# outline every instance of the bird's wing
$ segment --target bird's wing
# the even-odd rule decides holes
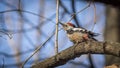
[[[87,33],[92,36],[96,36],[101,35],[99,33],[95,33],[91,31],[85,30],[87,29],[79,28],[73,28],[73,31],[84,33]]]
[[[76,32],[87,33],[87,30],[82,28],[75,28],[72,30]]]

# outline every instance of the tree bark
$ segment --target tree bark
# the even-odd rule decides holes
[[[81,55],[90,53],[93,54],[105,54],[114,55],[115,56],[120,57],[120,43],[106,42],[108,41],[104,42],[98,42],[90,40],[91,41],[88,41],[77,44],[74,45],[65,50],[64,50],[56,55],[41,62],[37,63],[31,67],[34,68],[51,68],[59,66],[64,64],[68,61],[77,57],[81,56]],[[57,59],[59,60],[56,60]]]
[[[106,12],[107,16],[106,14],[107,18],[106,19],[106,23],[105,36],[105,40],[107,40],[115,42],[120,42],[120,34],[119,36],[120,30],[119,31],[120,27],[120,20],[119,22],[120,14],[120,10],[117,8],[112,7],[108,6],[107,7]],[[118,58],[114,56],[112,56],[106,55],[106,65],[109,65],[115,63],[120,63],[120,58]],[[113,58],[114,58],[114,59],[113,60]],[[112,61],[112,62],[111,63],[111,61]]]

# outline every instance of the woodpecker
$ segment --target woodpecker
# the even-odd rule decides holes
[[[67,23],[63,23],[59,22],[62,26],[63,28],[66,32],[69,39],[74,43],[78,43],[89,40],[90,39],[94,39],[92,40],[98,41],[93,37],[100,35],[97,33],[95,33],[91,31],[89,31],[83,28],[79,28],[75,27],[75,25],[69,22]]]

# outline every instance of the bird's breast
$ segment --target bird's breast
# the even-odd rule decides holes
[[[74,41],[78,41],[78,42],[84,39],[83,38],[82,36],[84,35],[78,32],[70,34],[69,34],[68,35],[68,36],[70,40],[76,42]]]

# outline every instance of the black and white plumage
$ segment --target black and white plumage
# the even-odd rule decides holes
[[[75,43],[82,42],[82,41],[91,39],[96,40],[94,37],[100,35],[97,33],[95,33],[91,31],[89,31],[83,28],[77,28],[71,23],[64,23],[66,24],[60,23],[63,27],[64,30],[66,31],[67,35],[71,41]]]

